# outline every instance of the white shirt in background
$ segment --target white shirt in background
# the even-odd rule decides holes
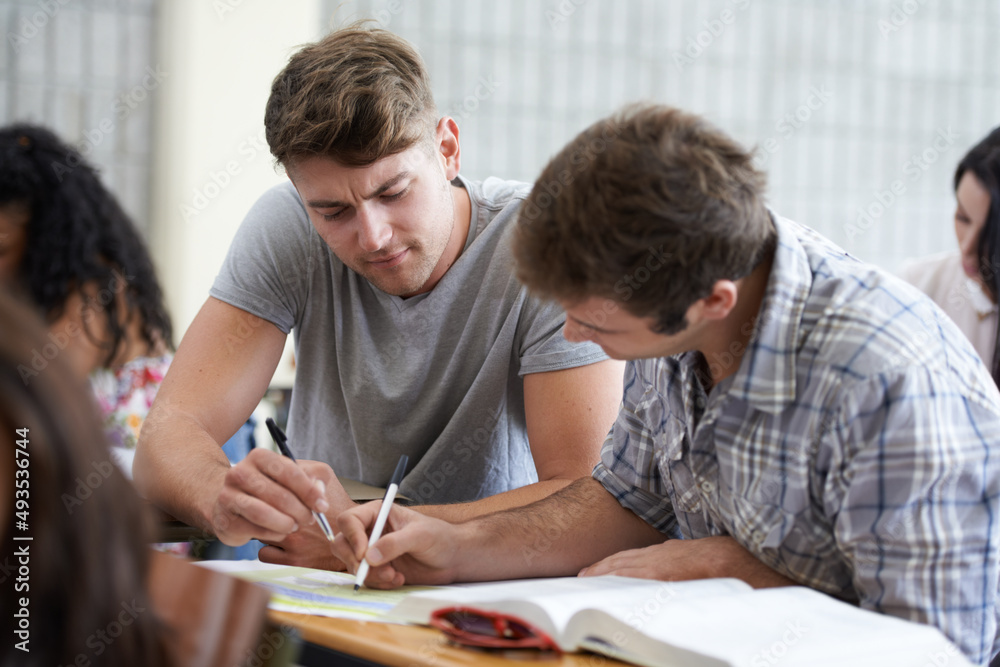
[[[963,270],[960,255],[956,250],[910,261],[900,269],[900,276],[930,296],[960,328],[970,340],[988,368],[992,369],[993,357],[998,325],[998,308],[978,282],[965,274]]]

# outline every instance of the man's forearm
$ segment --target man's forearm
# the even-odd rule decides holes
[[[212,509],[229,467],[229,461],[219,446],[204,429],[191,420],[179,415],[165,414],[154,409],[144,422],[133,467],[134,482],[140,493],[154,505],[182,521],[212,533]]]
[[[491,513],[526,505],[542,499],[576,481],[572,479],[552,479],[538,482],[475,501],[443,505],[431,505],[415,506],[411,508],[424,514],[454,523],[458,523]]]
[[[458,559],[456,569],[457,581],[493,580],[522,577],[574,575],[584,567],[620,550],[642,547],[662,541],[663,536],[628,510],[624,508],[594,479],[584,478],[530,505],[481,517],[457,526],[469,550]]]
[[[718,546],[717,554],[714,558],[704,557],[702,561],[712,564],[710,577],[729,577],[741,579],[755,588],[762,588],[800,585],[800,583],[781,574],[758,559],[755,555],[732,538],[727,536],[701,538],[701,544],[713,543]],[[700,540],[688,540],[692,544]]]

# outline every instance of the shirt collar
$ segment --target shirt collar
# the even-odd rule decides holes
[[[799,235],[812,232],[800,225],[772,214],[777,233],[777,242],[771,271],[757,319],[745,326],[752,327],[747,350],[736,373],[731,377],[727,387],[729,396],[742,400],[765,412],[777,413],[793,401],[796,395],[796,357],[801,335],[800,330],[804,309],[813,284],[813,271]]]
[[[981,285],[978,281],[965,275],[963,282],[969,301],[979,320],[982,320],[997,311],[997,304],[993,302]]]

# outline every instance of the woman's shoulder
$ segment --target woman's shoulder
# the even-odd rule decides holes
[[[91,383],[102,404],[107,403],[106,408],[113,410],[133,403],[132,398],[136,393],[151,392],[150,401],[163,379],[173,358],[172,352],[154,356],[138,356],[115,368],[101,367],[93,371],[90,376]]]
[[[173,354],[168,352],[157,356],[138,356],[113,369],[104,367],[95,370],[90,376],[91,386],[104,418],[105,431],[113,445],[131,450],[136,444],[139,431],[173,358]]]
[[[960,256],[957,251],[949,251],[910,260],[904,263],[897,273],[900,277],[928,294],[941,289],[946,290],[950,289],[956,281],[964,278]]]

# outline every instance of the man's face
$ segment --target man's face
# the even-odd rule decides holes
[[[599,345],[610,358],[628,360],[669,356],[698,348],[701,326],[691,321],[692,308],[688,312],[688,327],[675,334],[665,335],[654,332],[655,321],[651,318],[640,318],[629,313],[618,303],[610,299],[594,297],[581,302],[561,304],[566,312],[566,322],[563,337],[572,342],[590,341]]]
[[[456,214],[450,181],[457,173],[457,163],[440,153],[437,143],[417,145],[364,167],[345,166],[329,158],[316,156],[297,160],[287,171],[299,194],[315,229],[342,262],[384,292],[398,296],[409,296],[430,290],[454,260],[449,244],[455,228]]]
[[[979,240],[986,223],[991,201],[989,192],[971,171],[966,171],[960,180],[956,192],[957,203],[954,218],[956,235],[961,253],[962,266],[965,274],[982,284],[982,279],[980,271]],[[994,272],[998,267],[988,267]]]

